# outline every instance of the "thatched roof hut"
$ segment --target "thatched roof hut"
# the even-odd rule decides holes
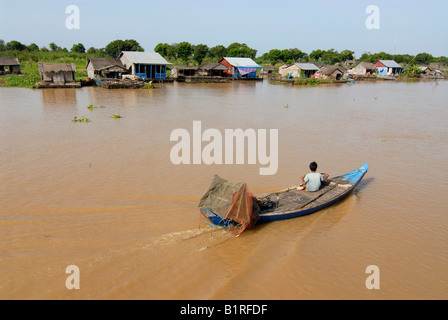
[[[345,68],[339,67],[341,66],[332,65],[328,65],[319,69],[319,70],[316,74],[320,77],[318,78],[327,79],[338,80],[342,80],[343,77],[345,73]]]
[[[171,77],[175,79],[179,77],[191,76],[195,76],[198,69],[198,67],[192,66],[184,66],[176,65],[171,68]]]
[[[41,78],[42,82],[49,84],[60,85],[72,84],[75,83],[75,74],[76,68],[73,63],[46,63],[38,62],[38,68]]]
[[[225,76],[225,72],[229,71],[227,67],[219,63],[203,63],[198,69],[198,74],[202,76],[217,76],[221,77]]]
[[[367,76],[376,74],[377,70],[376,66],[372,63],[368,62],[359,62],[355,67],[348,71],[351,74],[361,76]]]
[[[120,75],[125,74],[129,74],[130,72],[123,64],[120,59],[112,58],[91,58],[86,68],[87,69],[88,77],[101,79],[102,78],[120,78]]]
[[[2,72],[8,71],[11,73],[19,74],[21,73],[20,68],[20,63],[18,59],[19,58],[10,58],[0,57],[0,72],[4,73]],[[8,68],[9,68],[9,70],[5,69]]]

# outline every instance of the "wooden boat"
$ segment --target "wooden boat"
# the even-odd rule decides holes
[[[261,210],[258,216],[257,224],[262,223],[293,218],[310,214],[325,208],[341,200],[351,193],[360,182],[368,170],[368,164],[366,163],[358,169],[346,174],[328,179],[318,192],[310,192],[302,190],[297,190],[297,185],[285,188],[262,197],[257,198],[259,204],[270,202],[274,204],[274,206],[267,208],[260,207]],[[236,223],[223,218],[208,208],[200,207],[201,213],[213,224],[219,226],[228,226]]]

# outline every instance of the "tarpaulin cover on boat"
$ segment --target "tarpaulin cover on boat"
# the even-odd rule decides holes
[[[204,208],[208,209],[217,215],[224,219],[237,222],[241,227],[239,232],[243,231],[247,228],[253,227],[258,219],[259,211],[260,211],[256,199],[248,189],[246,184],[241,182],[237,183],[228,181],[216,175],[215,175],[207,191],[201,199],[199,203],[199,208]]]

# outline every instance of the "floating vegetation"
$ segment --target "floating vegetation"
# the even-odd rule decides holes
[[[92,110],[98,108],[106,108],[103,106],[96,106],[92,104],[91,104],[86,107],[90,110]]]
[[[92,121],[87,118],[86,117],[78,118],[75,116],[72,120],[72,122],[90,122]]]
[[[111,116],[109,117],[115,119],[122,118],[119,114],[115,113],[115,114]]]
[[[287,104],[283,106],[283,108],[288,109],[289,108],[289,104]]]
[[[153,87],[152,83],[149,83],[144,85],[140,88],[145,89],[154,89],[154,85]]]

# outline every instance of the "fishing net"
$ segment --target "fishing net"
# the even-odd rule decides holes
[[[238,223],[238,234],[245,230],[245,229],[253,227],[258,219],[258,217],[260,210],[257,203],[257,200],[250,191],[245,183],[239,182],[237,183],[228,181],[216,175],[215,175],[210,184],[209,188],[199,202],[199,208],[204,208],[208,209],[215,214],[224,219]]]

